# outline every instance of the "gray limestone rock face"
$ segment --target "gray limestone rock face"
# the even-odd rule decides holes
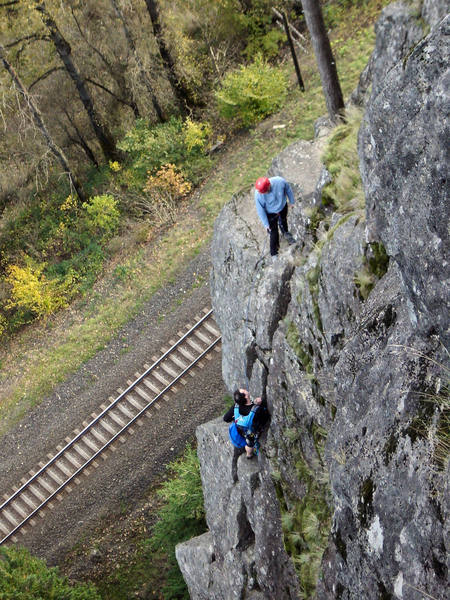
[[[326,138],[289,147],[275,159],[268,174],[285,176],[293,185],[297,203],[289,213],[289,226],[298,241],[295,246],[282,245],[277,262],[269,260],[267,235],[257,218],[252,191],[235,196],[217,218],[212,245],[211,293],[215,316],[222,335],[223,376],[229,390],[248,384],[252,396],[265,395],[272,417],[256,461],[236,457],[228,440],[227,427],[220,419],[199,427],[197,433],[208,533],[177,547],[177,558],[193,600],[315,598],[319,600],[415,600],[419,597],[447,598],[449,542],[449,468],[444,436],[448,431],[448,353],[445,349],[448,321],[448,184],[444,166],[448,164],[448,21],[442,21],[414,48],[423,33],[410,7],[398,4],[385,10],[377,31],[377,46],[373,63],[375,82],[360,134],[359,149],[367,212],[343,215],[329,212],[314,232],[308,219],[309,209],[319,204],[327,175],[318,159]],[[430,2],[423,9],[434,14]],[[311,572],[318,578],[311,585]]]
[[[280,319],[284,316],[289,300],[289,290],[286,284],[289,279],[307,238],[307,217],[303,209],[312,201],[316,183],[322,168],[320,159],[323,143],[322,139],[315,143],[301,141],[288,147],[274,161],[269,171],[269,176],[280,175],[291,183],[296,201],[293,207],[289,207],[288,225],[297,242],[295,247],[289,247],[282,238],[279,259],[275,264],[270,257],[268,235],[258,218],[254,202],[254,191],[237,195],[224,207],[215,224],[211,252],[214,264],[211,274],[211,296],[216,319],[222,334],[223,378],[229,389],[248,385],[253,395],[260,395],[265,383],[267,367],[265,353],[271,346],[271,338]]]
[[[433,28],[449,13],[450,9],[450,5],[448,0],[424,0],[422,7],[422,18]]]
[[[379,599],[381,592],[401,598],[414,598],[413,587],[423,590],[434,597],[441,598],[445,585],[446,557],[443,518],[448,510],[444,496],[444,473],[435,474],[432,457],[438,440],[436,429],[441,410],[438,403],[427,403],[424,399],[436,393],[431,383],[440,377],[436,365],[446,360],[436,335],[426,338],[418,333],[410,319],[406,291],[396,263],[392,263],[387,275],[378,283],[364,306],[357,330],[343,349],[335,369],[336,385],[336,414],[327,439],[327,452],[335,511],[333,519],[332,538],[335,547],[334,560],[324,560],[324,597],[336,598],[335,590],[339,589],[341,598]]]
[[[376,36],[375,48],[367,65],[360,77],[358,85],[351,96],[350,102],[359,105],[365,105],[369,95],[376,96],[383,87],[385,77],[396,64],[401,61],[425,34],[423,25],[419,20],[419,14],[417,9],[414,5],[403,2],[395,2],[384,8],[375,26]]]
[[[205,498],[206,519],[210,532],[176,547],[177,559],[193,600],[219,599],[228,600],[244,598],[291,600],[298,599],[298,586],[293,566],[285,552],[281,533],[279,505],[273,484],[264,461],[247,460],[244,454],[237,458],[228,439],[228,425],[219,419],[198,427],[197,431],[198,449],[202,480],[207,491]]]
[[[390,70],[400,62],[425,34],[413,6],[407,3],[397,2],[387,6],[382,12],[380,17],[375,26],[376,38],[375,48],[371,58],[372,66],[372,96],[377,96],[385,84],[385,79]]]
[[[367,227],[369,239],[382,241],[387,251],[398,263],[415,308],[418,326],[436,329],[445,344],[449,342],[449,310],[450,286],[448,217],[450,212],[448,175],[449,155],[450,70],[448,66],[450,21],[448,16],[432,33],[417,46],[404,64],[397,65],[387,76],[383,89],[368,105],[360,135],[359,149],[362,175],[366,191]]]

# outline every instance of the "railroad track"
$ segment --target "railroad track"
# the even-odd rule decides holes
[[[101,405],[99,410],[91,415],[89,420],[83,422],[81,429],[75,431],[71,437],[67,437],[64,444],[57,447],[56,452],[47,456],[47,460],[40,462],[37,468],[29,472],[27,477],[22,478],[20,485],[9,494],[3,496],[4,501],[0,506],[0,545],[9,540],[17,541],[16,534],[26,530],[25,525],[34,525],[34,518],[46,508],[51,508],[53,499],[62,500],[62,492],[70,492],[75,484],[80,483],[79,477],[100,465],[99,458],[106,458],[108,452],[116,449],[117,443],[126,441],[127,435],[134,431],[133,425],[143,425],[143,417],[151,415],[150,409],[160,409],[159,400],[177,389],[176,384],[186,384],[185,376],[192,373],[195,367],[202,367],[211,356],[212,350],[219,350],[221,336],[210,310],[205,309],[203,317],[196,317],[197,322],[184,333],[178,332],[179,339],[169,341],[170,349],[163,349],[160,357],[152,357],[152,365],[145,365],[143,374],[136,373],[135,381],[127,381],[126,389],[118,389],[118,396]]]

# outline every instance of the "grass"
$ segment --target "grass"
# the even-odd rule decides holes
[[[285,548],[292,560],[297,574],[301,592],[301,598],[314,598],[323,553],[327,545],[331,523],[330,495],[328,475],[321,458],[326,437],[323,429],[313,424],[311,432],[317,455],[313,461],[313,465],[308,464],[303,455],[301,444],[301,432],[297,423],[293,422],[285,439],[289,445],[295,468],[295,476],[305,485],[305,492],[302,498],[294,498],[279,473],[275,473],[274,482],[280,503],[283,538]]]
[[[339,213],[344,214],[355,211],[359,211],[363,215],[365,200],[359,168],[359,160],[357,152],[357,137],[363,113],[357,109],[347,111],[346,122],[336,127],[332,133],[322,157],[324,163],[332,177],[332,181],[323,188],[323,201],[328,205],[332,205]]]
[[[290,96],[283,110],[267,119],[247,133],[240,134],[226,144],[226,148],[218,158],[214,170],[201,186],[198,201],[181,215],[181,219],[155,243],[142,233],[142,225],[136,224],[136,237],[140,240],[122,249],[104,269],[102,277],[88,294],[69,308],[41,323],[36,323],[21,331],[0,350],[0,385],[0,434],[4,432],[15,423],[32,407],[38,404],[59,384],[108,343],[158,289],[174,280],[177,274],[210,240],[214,220],[222,207],[237,191],[250,188],[257,176],[266,172],[274,156],[297,139],[312,139],[314,121],[326,112],[320,81],[312,51],[299,57],[306,90],[303,95],[298,89],[290,61],[285,66],[292,84]],[[355,87],[361,70],[368,60],[374,41],[372,22],[375,14],[384,2],[374,1],[357,12],[359,26],[353,26],[351,39],[346,31],[349,16],[336,31],[334,45],[344,96],[348,95]],[[284,128],[272,129],[277,124],[285,124]],[[120,246],[116,239],[112,241],[116,246]]]

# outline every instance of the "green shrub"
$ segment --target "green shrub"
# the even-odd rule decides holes
[[[94,586],[84,584],[70,585],[67,578],[60,576],[57,569],[47,567],[44,561],[31,556],[27,550],[23,548],[12,547],[8,548],[2,547],[0,551],[0,599],[6,600],[100,600],[100,596]]]
[[[104,246],[118,228],[120,216],[117,202],[112,196],[107,194],[95,196],[81,206],[77,198],[69,194],[63,199],[55,193],[50,195],[31,199],[30,203],[16,214],[16,218],[7,221],[7,226],[0,234],[0,251],[4,276],[3,280],[6,293],[2,298],[2,330],[12,332],[37,318],[42,318],[66,306],[75,295],[92,287],[105,259]]]
[[[285,35],[280,29],[271,29],[259,37],[255,37],[250,40],[244,53],[249,58],[254,57],[259,51],[265,58],[274,59],[278,56],[280,50],[280,46],[285,40]]]
[[[243,125],[247,127],[255,124],[282,107],[287,97],[288,85],[287,80],[282,70],[271,66],[259,55],[250,66],[242,66],[238,69],[229,72],[222,81],[221,88],[216,93],[216,97],[220,114],[226,118],[235,119]]]
[[[112,196],[107,194],[92,197],[82,205],[85,210],[87,227],[90,232],[96,234],[102,239],[107,239],[115,233],[118,227],[120,217],[120,213],[117,207],[117,200]]]
[[[149,542],[149,547],[152,551],[167,554],[169,565],[166,580],[166,585],[162,591],[165,600],[172,600],[189,597],[187,590],[175,557],[175,545],[206,532],[206,525],[198,458],[195,449],[188,446],[183,457],[171,464],[172,476],[163,485],[159,493],[165,504],[158,514],[159,518],[153,530],[153,534]]]
[[[187,118],[183,127],[184,141],[187,149],[190,154],[195,149],[204,150],[212,133],[212,129],[210,124],[206,122],[197,122]]]
[[[338,26],[345,18],[349,10],[353,7],[357,7],[362,11],[364,7],[368,4],[367,0],[335,0],[330,2],[326,2],[323,7],[323,14],[325,23],[328,28],[332,28]]]
[[[153,126],[143,119],[137,119],[133,128],[128,132],[123,140],[117,146],[129,155],[131,160],[131,166],[140,188],[144,186],[148,172],[154,174],[163,164],[172,163],[178,165],[182,163],[187,153],[184,141],[182,118],[172,117],[166,122]]]
[[[134,127],[128,132],[123,140],[118,144],[119,148],[126,152],[130,158],[129,165],[115,173],[119,182],[128,187],[141,191],[145,185],[148,175],[155,175],[163,165],[172,164],[181,169],[191,183],[196,183],[206,175],[211,165],[211,159],[204,154],[204,148],[211,130],[207,123],[196,123],[188,119],[185,123],[179,117],[171,117],[167,122],[154,126],[141,119],[136,120]]]
[[[252,0],[252,2],[247,2],[246,11],[241,18],[247,33],[247,45],[244,51],[244,56],[250,60],[259,53],[268,58],[274,58],[278,56],[280,43],[286,39],[284,32],[272,25],[272,3],[268,0]]]

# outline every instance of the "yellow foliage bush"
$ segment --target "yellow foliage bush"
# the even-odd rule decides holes
[[[38,318],[48,315],[63,307],[67,306],[67,293],[72,283],[71,279],[61,282],[55,279],[51,280],[47,279],[43,271],[45,267],[45,263],[37,264],[28,257],[26,257],[25,266],[11,265],[7,268],[6,282],[11,286],[11,296],[6,305],[7,309],[13,308],[20,309],[31,312]]]
[[[110,170],[114,172],[119,172],[122,168],[119,162],[117,161],[111,161],[110,159],[109,164]]]
[[[190,182],[186,181],[182,173],[177,172],[175,165],[171,164],[167,164],[162,166],[160,170],[154,175],[149,175],[144,190],[150,195],[151,201],[147,206],[147,211],[155,216],[162,222],[169,220],[173,222],[176,211],[176,202],[188,194],[192,187]]]
[[[78,202],[76,196],[70,194],[60,206],[60,210],[63,212],[70,211],[76,209]]]
[[[207,122],[195,122],[188,117],[185,122],[183,129],[185,145],[188,151],[191,152],[195,149],[204,149],[212,132],[212,126]]]

